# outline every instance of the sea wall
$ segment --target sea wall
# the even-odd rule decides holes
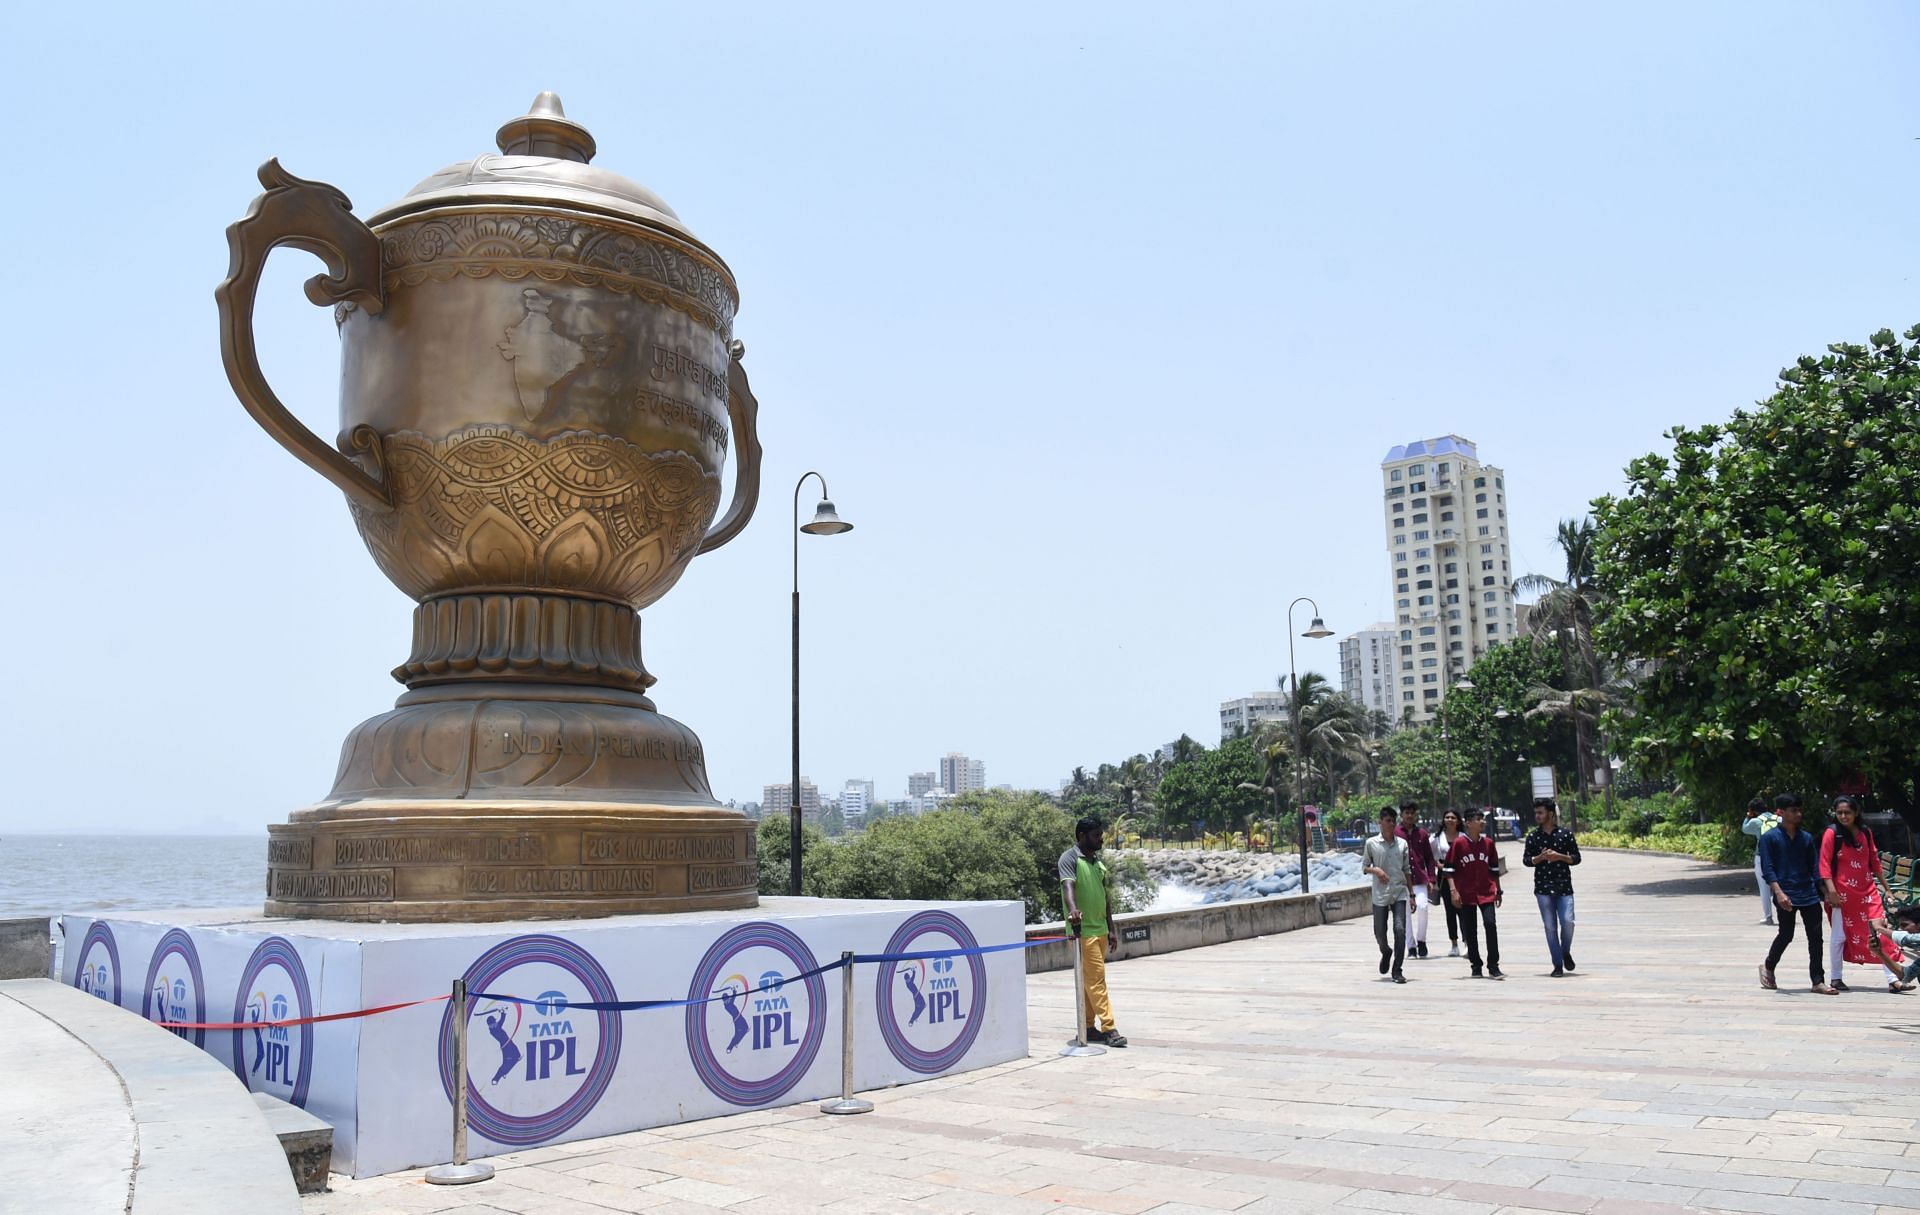
[[[50,932],[50,920],[46,917],[0,919],[0,980],[13,979],[47,978],[51,973],[53,954]]]
[[[1117,916],[1118,947],[1110,962],[1292,931],[1366,915],[1371,901],[1363,888],[1312,893],[1259,897],[1168,911]],[[1026,952],[1027,969],[1030,974],[1072,967],[1071,939],[1031,947]],[[1064,923],[1028,925],[1028,940],[1065,935]]]

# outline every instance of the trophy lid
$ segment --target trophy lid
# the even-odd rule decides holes
[[[641,223],[705,246],[685,226],[670,206],[653,191],[623,176],[588,164],[598,147],[586,128],[566,116],[559,96],[547,90],[536,97],[528,113],[502,125],[495,136],[500,155],[487,154],[448,167],[422,181],[397,202],[379,210],[368,222],[375,226],[423,211],[470,204],[531,203],[588,211]]]

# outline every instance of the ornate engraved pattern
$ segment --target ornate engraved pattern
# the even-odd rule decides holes
[[[549,595],[497,593],[441,596],[415,607],[413,645],[410,659],[392,672],[396,679],[413,687],[469,679],[534,679],[544,682],[574,682],[642,691],[656,680],[641,666],[639,620],[631,607],[602,601]]]
[[[404,430],[384,437],[381,452],[395,507],[390,512],[349,503],[363,538],[386,575],[416,601],[448,592],[507,587],[605,595],[641,608],[666,592],[695,553],[718,507],[721,479],[684,451],[648,452],[621,438],[573,430],[542,441],[506,427],[478,425],[439,440]]]
[[[387,281],[413,285],[429,280],[446,281],[458,275],[479,279],[496,274],[514,280],[527,278],[605,287],[679,310],[727,338],[739,303],[732,279],[724,269],[687,249],[628,230],[536,213],[499,212],[476,215],[457,215],[403,223],[381,233],[382,262]]]

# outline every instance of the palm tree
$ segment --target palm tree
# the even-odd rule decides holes
[[[1556,532],[1566,570],[1561,578],[1535,573],[1520,576],[1512,584],[1513,593],[1538,596],[1529,613],[1528,629],[1536,645],[1544,641],[1559,649],[1570,689],[1531,688],[1528,696],[1536,703],[1527,716],[1566,716],[1572,719],[1575,731],[1578,786],[1583,800],[1588,794],[1588,771],[1593,757],[1586,743],[1588,724],[1594,727],[1602,754],[1608,749],[1604,736],[1598,734],[1598,713],[1618,699],[1625,685],[1604,677],[1601,660],[1595,650],[1592,629],[1596,605],[1602,594],[1594,579],[1597,530],[1591,519],[1561,520]],[[1610,810],[1612,789],[1610,780],[1605,789]]]
[[[1297,758],[1304,792],[1308,781],[1316,778],[1325,784],[1330,805],[1337,800],[1337,791],[1344,777],[1363,765],[1373,736],[1374,720],[1361,704],[1335,690],[1325,676],[1311,671],[1299,679],[1297,692],[1288,696],[1289,723],[1297,722],[1301,753]]]
[[[1197,759],[1205,752],[1206,748],[1188,735],[1182,734],[1170,747],[1170,764],[1186,763]]]

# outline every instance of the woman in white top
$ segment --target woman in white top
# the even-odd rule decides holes
[[[1440,829],[1431,834],[1430,843],[1439,876],[1435,896],[1445,910],[1447,930],[1450,940],[1449,957],[1459,957],[1459,918],[1462,913],[1449,897],[1448,885],[1450,871],[1447,865],[1447,859],[1454,840],[1462,834],[1462,823],[1457,811],[1449,810],[1444,815]]]

